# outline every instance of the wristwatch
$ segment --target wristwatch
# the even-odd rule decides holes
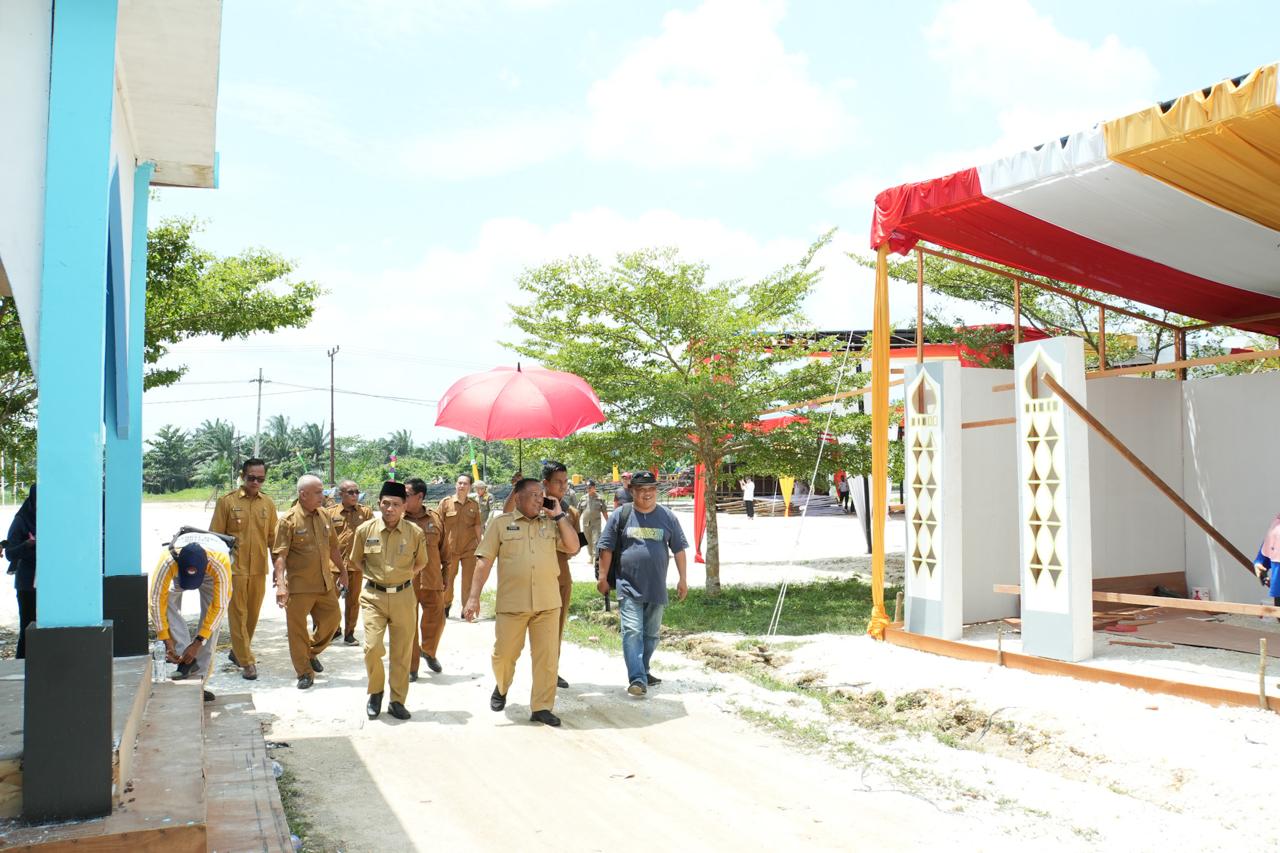
[[[566,513],[563,512],[558,515],[552,517],[551,520],[557,522],[562,519],[566,517]]]

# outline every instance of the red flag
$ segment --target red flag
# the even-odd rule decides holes
[[[695,563],[706,563],[702,553],[702,543],[705,532],[706,522],[706,509],[704,488],[705,466],[699,463],[695,468],[694,509]]]

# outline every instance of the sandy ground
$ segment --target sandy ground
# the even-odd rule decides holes
[[[528,660],[522,661],[504,714],[488,711],[492,622],[449,622],[441,649],[445,671],[410,686],[411,721],[364,719],[364,671],[359,647],[334,646],[323,654],[326,670],[312,690],[298,691],[288,662],[282,615],[268,600],[255,644],[263,677],[246,683],[221,655],[210,688],[223,693],[251,692],[279,760],[298,781],[298,805],[310,822],[308,850],[413,850],[448,845],[470,849],[788,849],[804,845],[818,849],[1091,850],[1113,847],[1129,851],[1280,849],[1280,832],[1261,816],[1280,739],[1274,716],[941,658],[847,635],[772,639],[768,674],[774,681],[805,684],[812,691],[767,690],[739,674],[706,666],[702,648],[659,651],[654,670],[667,680],[645,701],[625,696],[620,658],[566,645],[560,670],[573,685],[556,702],[565,725],[557,731],[528,723]],[[722,516],[724,583],[761,583],[866,574],[865,546],[854,518],[760,519]],[[1256,659],[1246,654],[1199,649],[1152,650],[1100,646],[1098,664],[1148,673],[1162,666],[1174,678],[1256,686]],[[144,510],[144,543],[157,545],[180,523],[204,523],[209,513],[200,504],[147,504]],[[819,704],[813,691],[826,691],[881,710],[852,722]],[[741,636],[698,639],[732,653]],[[976,643],[991,643],[991,626],[975,626],[966,635]],[[3,595],[0,621],[12,623],[12,598]],[[889,546],[901,548],[901,522],[890,531]],[[691,584],[702,583],[701,567],[691,564]],[[590,570],[580,557],[574,571],[583,580]]]

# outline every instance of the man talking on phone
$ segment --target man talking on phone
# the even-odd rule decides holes
[[[490,710],[502,712],[526,635],[529,639],[532,664],[533,684],[530,702],[531,721],[558,727],[561,721],[553,712],[559,654],[559,626],[561,606],[557,552],[574,553],[578,550],[577,532],[553,498],[550,508],[545,506],[542,482],[526,477],[515,484],[515,511],[499,515],[490,523],[476,551],[478,562],[463,613],[464,620],[479,616],[480,595],[495,560],[498,564],[495,637],[492,665],[497,684],[490,698]]]
[[[318,657],[332,641],[341,619],[335,583],[339,592],[347,586],[348,572],[340,546],[339,534],[329,514],[320,510],[324,499],[322,482],[315,475],[303,475],[297,482],[297,502],[280,520],[273,549],[277,604],[286,610],[286,627],[291,660],[298,678],[297,689],[308,689],[313,685],[315,674],[324,671]],[[315,634],[308,634],[307,616],[315,620]],[[330,564],[340,567],[336,580],[330,570]]]

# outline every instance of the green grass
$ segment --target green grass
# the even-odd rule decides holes
[[[144,494],[143,499],[144,503],[165,502],[182,502],[205,501],[210,497],[213,491],[210,487],[200,486],[162,494]]]
[[[312,829],[311,823],[299,801],[301,790],[301,782],[287,767],[280,777],[276,780],[282,805],[290,831],[304,841],[304,850],[308,849],[306,845],[306,841]]]

